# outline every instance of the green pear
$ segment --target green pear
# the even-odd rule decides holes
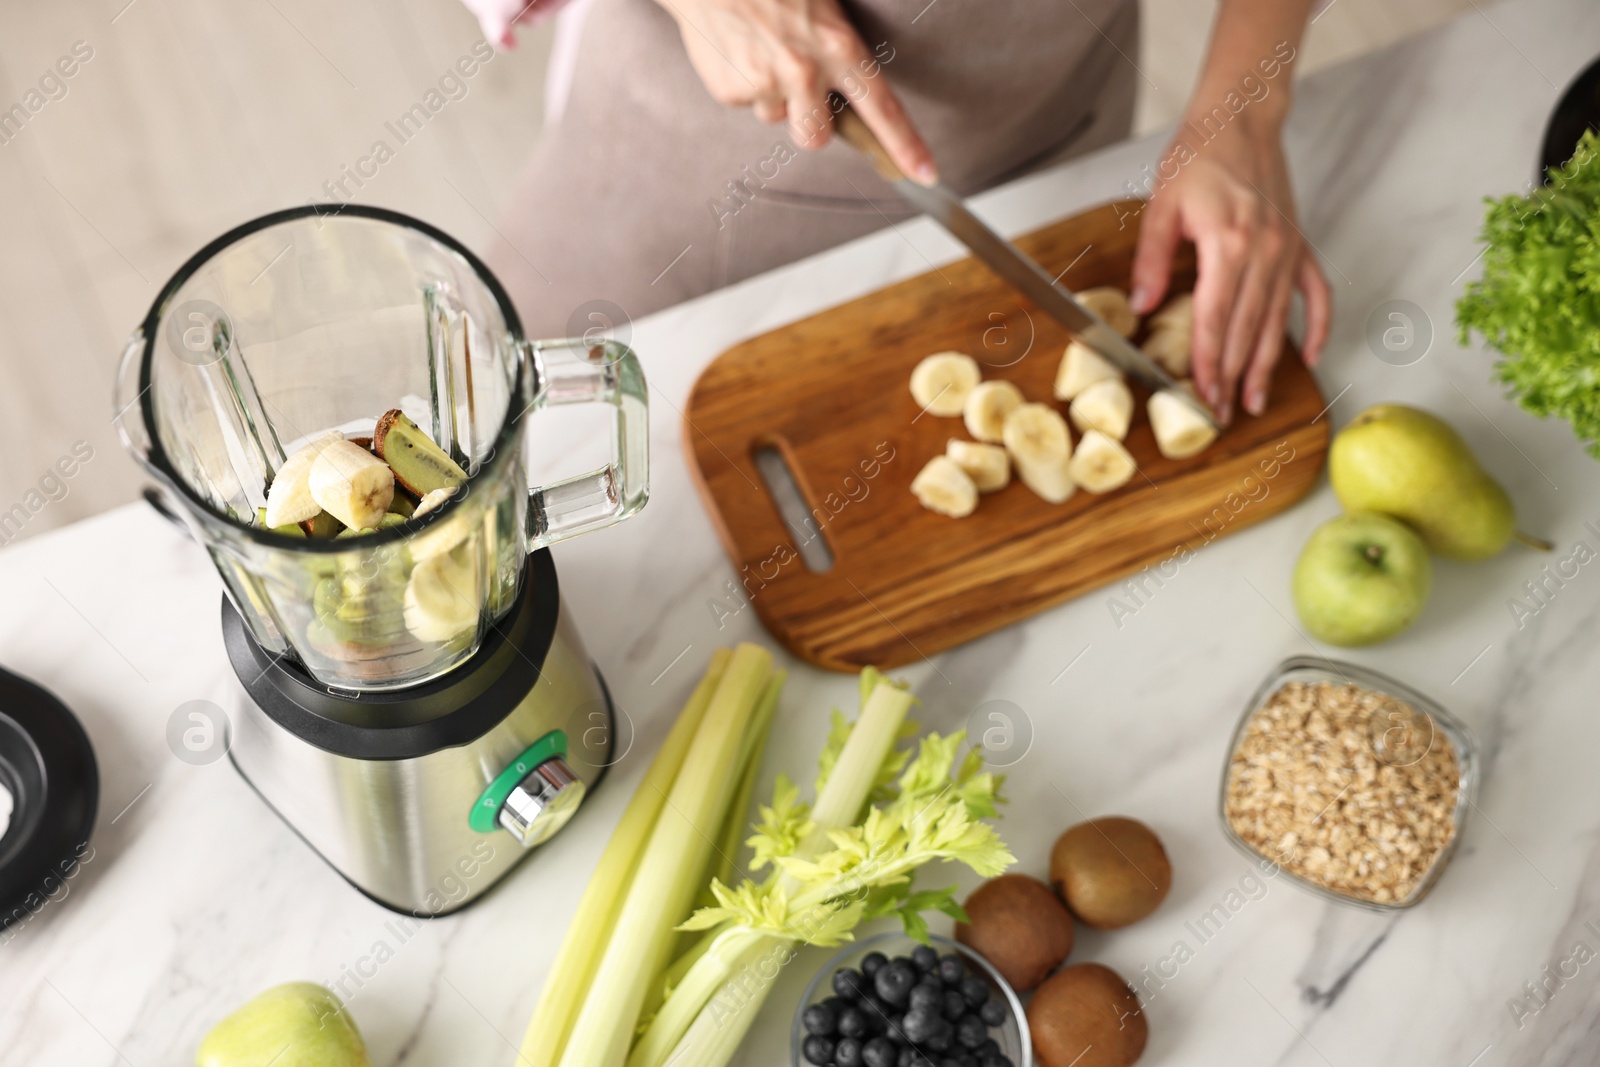
[[[1432,566],[1426,545],[1407,525],[1387,516],[1370,512],[1358,512],[1337,517],[1315,529],[1303,550],[1292,577],[1292,596],[1301,621],[1312,636],[1328,644],[1348,647],[1371,644],[1393,636],[1408,627],[1422,611],[1432,587]]]
[[[1334,438],[1329,457],[1330,480],[1338,498],[1347,511],[1374,511],[1400,519],[1415,529],[1434,552],[1450,559],[1475,560],[1491,557],[1502,550],[1515,533],[1516,513],[1504,489],[1482,469],[1464,441],[1451,426],[1430,413],[1398,404],[1378,404],[1362,412]]]
[[[371,1067],[361,1035],[337,996],[323,986],[307,982],[293,982],[268,989],[219,1022],[202,1041],[196,1056],[196,1067],[316,1067]]]

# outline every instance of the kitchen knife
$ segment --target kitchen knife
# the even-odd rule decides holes
[[[909,203],[928,215],[965,245],[972,254],[1013,287],[1073,333],[1074,337],[1144,384],[1152,393],[1169,389],[1190,403],[1215,428],[1219,428],[1211,412],[1161,367],[1126,340],[1032,259],[977,218],[955,193],[941,183],[925,186],[903,175],[874,134],[843,98],[834,93],[829,99],[835,113],[834,128],[838,135],[868,159],[875,171]]]

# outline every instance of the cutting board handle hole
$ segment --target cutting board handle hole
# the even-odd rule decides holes
[[[752,454],[755,464],[804,566],[814,573],[825,573],[833,567],[835,558],[805,493],[794,474],[784,450],[773,442],[757,444]]]

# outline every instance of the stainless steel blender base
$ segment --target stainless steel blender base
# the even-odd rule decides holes
[[[561,602],[553,564],[546,549],[531,556],[519,604],[493,629],[477,656],[437,683],[395,693],[332,694],[296,668],[276,661],[251,639],[231,606],[224,602],[224,638],[240,684],[229,749],[234,766],[274,811],[351,884],[385,907],[422,918],[449,914],[483,895],[533,850],[491,820],[485,833],[468,821],[497,781],[520,778],[517,761],[534,746],[547,755],[562,736],[570,775],[592,792],[611,759],[614,720],[609,696]]]

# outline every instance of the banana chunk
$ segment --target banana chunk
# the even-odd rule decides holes
[[[308,479],[310,494],[323,511],[328,512],[349,528],[364,529],[377,526],[390,505],[394,491],[394,476],[388,464],[357,444],[341,438],[326,445],[313,462]]]
[[[961,415],[969,394],[981,381],[981,370],[976,360],[964,353],[948,351],[928,356],[921,360],[913,370],[910,381],[910,388],[914,401],[923,409],[937,416],[952,417]]]
[[[472,554],[464,550],[452,550],[428,558],[414,567],[408,580],[403,596],[403,616],[407,628],[419,641],[446,642],[476,625],[479,618],[480,599],[478,590],[477,573]]]
[[[263,525],[274,528],[311,519],[322,509],[310,493],[309,478],[312,467],[322,450],[334,441],[343,440],[343,435],[337,431],[331,431],[315,438],[288,457],[275,474],[268,489]]]
[[[965,426],[973,437],[982,442],[997,443],[1002,440],[1005,421],[1012,411],[1023,404],[1025,398],[1017,385],[1005,380],[993,380],[980,383],[973,388],[967,397],[963,412]]]
[[[970,476],[954,461],[942,455],[931,458],[912,481],[911,490],[924,508],[954,518],[961,518],[972,514],[978,504],[978,489]]]
[[[1146,407],[1158,448],[1164,457],[1175,459],[1188,458],[1201,452],[1217,438],[1217,431],[1196,409],[1191,401],[1167,389],[1151,396]]]
[[[1094,429],[1120,441],[1126,437],[1131,421],[1133,409],[1133,396],[1127,384],[1120,378],[1100,380],[1078,394],[1071,402],[1069,413],[1073,425],[1081,432]]]
[[[1069,463],[1068,471],[1076,483],[1089,492],[1098,493],[1109,492],[1126,484],[1138,468],[1133,458],[1120,442],[1095,429],[1090,429],[1084,433]]]
[[[1138,316],[1134,313],[1126,293],[1115,287],[1106,286],[1092,288],[1074,293],[1078,300],[1105,321],[1107,325],[1125,338],[1131,337],[1138,327]]]
[[[1059,367],[1054,387],[1055,398],[1062,400],[1072,400],[1082,391],[1096,382],[1121,377],[1120,371],[1096,351],[1077,341],[1072,341],[1067,347]]]
[[[1070,435],[1065,421],[1057,410],[1045,404],[1031,403],[1018,406],[1007,419],[1004,428],[1004,442],[1022,482],[1048,503],[1058,504],[1069,498],[1077,487],[1067,468],[1072,452]]]
[[[1193,315],[1193,294],[1182,294],[1170,300],[1149,319],[1150,330],[1142,348],[1145,353],[1175,377],[1184,377],[1189,373],[1191,358]]]
[[[992,444],[966,441],[953,438],[947,442],[946,456],[954,462],[969,476],[980,493],[995,492],[1009,485],[1011,470],[1010,460],[1005,448]]]

